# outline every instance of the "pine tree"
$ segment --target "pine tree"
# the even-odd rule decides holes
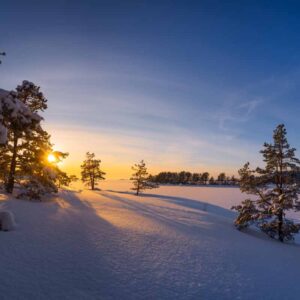
[[[236,179],[234,175],[232,175],[230,179],[230,184],[232,185],[236,185],[238,182],[238,180]]]
[[[20,155],[24,149],[24,147],[30,139],[34,138],[33,132],[39,132],[40,128],[35,122],[28,123],[28,124],[24,123],[22,118],[15,118],[10,122],[9,127],[8,138],[8,142],[6,150],[10,155],[9,170],[6,182],[6,191],[11,194],[14,188],[15,179],[18,162],[20,159]],[[26,107],[28,108],[31,113],[35,114],[41,111],[44,111],[47,107],[47,101],[44,96],[40,91],[40,87],[37,86],[32,83],[27,81],[23,81],[21,85],[17,86],[16,91],[13,96]]]
[[[273,143],[265,143],[262,152],[265,164],[265,168],[258,168],[251,170],[247,162],[243,168],[239,170],[240,180],[240,188],[242,192],[256,196],[255,200],[248,199],[244,200],[241,204],[233,207],[239,214],[235,222],[238,229],[255,224],[264,232],[273,238],[279,239],[281,242],[293,239],[293,235],[299,231],[300,225],[292,222],[285,217],[287,211],[292,210],[300,211],[300,204],[298,198],[298,194],[300,191],[300,183],[298,179],[300,160],[295,157],[296,148],[290,148],[286,136],[286,129],[282,123],[274,130],[273,137]]]
[[[59,163],[61,162],[69,156],[69,153],[58,151],[52,151],[48,156],[48,164],[49,162],[49,156],[50,154],[52,158],[50,164],[52,167],[56,175],[55,178],[55,183],[58,188],[61,188],[62,186],[66,186],[66,187],[70,185],[72,181],[75,181],[79,179],[74,175],[69,175],[58,167]]]
[[[136,195],[137,195],[144,190],[149,189],[156,188],[159,186],[155,183],[150,181],[145,162],[141,159],[140,163],[136,164],[132,167],[133,173],[131,178],[129,179],[133,181],[134,188],[133,186],[132,190],[136,191]]]
[[[207,182],[209,179],[209,173],[208,172],[204,172],[201,176],[201,180],[203,184],[207,184]]]
[[[219,174],[217,178],[218,183],[221,184],[225,184],[226,178],[226,174],[222,172],[222,173]]]
[[[193,173],[192,177],[192,181],[194,184],[198,184],[200,180],[201,176],[199,173]]]
[[[209,185],[214,185],[215,184],[215,180],[213,176],[211,177],[210,177],[209,181]]]
[[[62,182],[64,180],[65,184],[68,180],[68,175],[58,167],[58,163],[67,157],[69,153],[65,153],[58,151],[53,151],[50,141],[50,135],[41,128],[39,130],[31,134],[30,138],[24,139],[22,146],[23,151],[19,154],[21,158],[18,162],[17,174],[19,179],[19,182],[22,188],[23,192],[18,195],[19,198],[25,198],[37,200],[41,198],[44,194],[52,193],[56,193]],[[55,161],[50,162],[48,158],[50,154],[55,157]]]
[[[2,119],[4,126],[8,129],[6,135],[7,141],[5,145],[1,147],[0,152],[1,178],[5,185],[7,192],[12,193],[16,181],[22,186],[22,191],[18,196],[33,199],[40,199],[43,194],[57,191],[57,187],[58,175],[66,174],[60,170],[56,164],[49,164],[47,157],[49,153],[53,152],[49,134],[42,129],[40,122],[43,119],[37,114],[47,108],[47,101],[41,92],[39,87],[28,81],[24,81],[17,87],[15,92],[7,92],[0,89],[0,109],[2,113]]]
[[[87,152],[86,154],[86,158],[81,166],[82,171],[81,174],[81,179],[86,185],[90,186],[92,190],[94,190],[99,180],[104,180],[105,178],[104,177],[105,173],[100,169],[100,166],[101,160],[95,159],[95,154],[93,153]]]

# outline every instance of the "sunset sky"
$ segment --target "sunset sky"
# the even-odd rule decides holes
[[[153,173],[164,170],[179,171],[183,169],[198,172],[209,171],[214,175],[221,171],[236,175],[238,167],[248,160],[254,164],[260,164],[259,150],[264,141],[270,141],[273,130],[278,123],[285,123],[291,145],[300,149],[299,115],[300,111],[300,54],[298,50],[300,45],[300,6],[294,1],[191,1],[187,6],[185,1],[3,1],[0,5],[0,51],[8,52],[0,68],[0,88],[13,89],[25,78],[40,86],[47,98],[49,108],[44,114],[44,126],[51,134],[56,149],[69,152],[70,156],[64,164],[67,170],[77,173],[86,151],[94,152],[103,162],[103,167],[109,178],[128,178],[131,172],[130,166],[143,158]]]

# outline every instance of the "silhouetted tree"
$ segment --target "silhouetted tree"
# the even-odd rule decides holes
[[[41,129],[33,134],[34,135],[24,141],[23,146],[23,150],[18,165],[18,176],[20,185],[24,191],[18,196],[19,198],[40,199],[45,194],[58,192],[57,187],[59,187],[64,179],[65,183],[68,177],[69,176],[58,167],[58,163],[67,157],[69,153],[65,153],[58,151],[53,151],[50,141],[50,135]],[[48,157],[50,153],[56,159],[52,162],[49,162]]]
[[[95,154],[93,153],[87,152],[86,154],[86,158],[81,166],[82,171],[81,172],[81,179],[86,185],[90,186],[92,190],[94,190],[98,182],[98,181],[103,180],[105,179],[104,175],[106,174],[100,169],[100,166],[101,160],[95,158]]]
[[[229,181],[231,182],[228,182],[232,185],[236,185],[238,182],[239,181],[235,178],[234,174],[230,179]]]
[[[225,184],[226,178],[225,172],[224,174],[223,172],[219,174],[217,178],[218,183],[221,184]]]
[[[210,177],[209,182],[210,185],[214,185],[215,184],[215,180],[214,177]]]
[[[251,170],[247,162],[243,168],[239,170],[240,180],[240,188],[242,192],[256,196],[256,200],[247,199],[240,203],[242,204],[232,207],[240,213],[235,221],[235,225],[240,229],[248,226],[254,223],[263,231],[273,238],[278,238],[281,242],[292,239],[294,234],[299,232],[300,226],[285,218],[286,211],[291,210],[300,210],[300,205],[298,195],[300,191],[300,184],[295,176],[299,171],[300,160],[295,157],[295,148],[290,148],[286,136],[286,129],[282,123],[274,130],[273,137],[273,143],[265,143],[264,148],[261,152],[263,156],[265,164],[265,168],[258,168]]]
[[[234,176],[230,178],[231,177],[226,177],[224,173],[221,173],[218,178],[220,180],[215,180],[212,176],[209,180],[209,173],[205,172],[201,174],[199,173],[195,173],[191,174],[190,172],[182,171],[178,173],[176,172],[160,172],[160,173],[156,175],[152,175],[151,180],[158,183],[165,184],[198,184],[200,183],[205,184],[209,183],[210,184],[222,184],[235,185],[239,182],[238,181]]]
[[[199,183],[199,182],[201,178],[201,174],[197,173],[193,173],[192,178],[192,182],[195,184]]]
[[[136,195],[137,195],[144,190],[148,189],[157,188],[158,186],[157,184],[149,180],[152,180],[150,179],[148,174],[145,162],[143,160],[139,162],[141,163],[136,164],[132,167],[133,173],[131,178],[129,179],[133,181],[134,188],[133,186],[132,190],[136,191]]]
[[[203,184],[207,184],[207,183],[209,179],[209,173],[208,172],[204,172],[203,174],[202,172],[201,180]]]

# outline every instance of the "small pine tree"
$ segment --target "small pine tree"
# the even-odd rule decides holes
[[[150,181],[151,179],[148,174],[145,162],[141,159],[140,163],[136,164],[132,167],[133,173],[131,178],[129,179],[133,181],[134,188],[133,186],[132,190],[136,191],[136,195],[139,195],[139,193],[146,189],[158,188],[157,187],[159,186],[155,183]]]
[[[298,179],[300,160],[295,157],[295,148],[290,148],[286,136],[286,129],[282,123],[274,130],[273,139],[273,143],[265,143],[264,148],[261,152],[263,156],[265,164],[265,168],[258,168],[251,170],[247,162],[243,168],[239,170],[240,180],[240,188],[242,192],[257,196],[255,200],[248,199],[244,200],[241,204],[233,207],[239,214],[235,222],[236,227],[239,229],[255,224],[264,232],[273,238],[279,239],[281,242],[293,239],[293,235],[299,231],[300,226],[285,218],[286,211],[293,210],[300,211],[300,204],[298,200],[298,195],[300,191],[300,183]]]
[[[82,171],[81,172],[81,179],[86,185],[90,186],[92,190],[94,190],[99,180],[105,180],[104,175],[107,174],[103,172],[100,168],[100,166],[101,160],[95,159],[95,154],[93,153],[87,152],[86,154],[86,158],[81,166]]]

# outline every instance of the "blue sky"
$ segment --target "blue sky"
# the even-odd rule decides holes
[[[7,52],[0,69],[0,88],[12,89],[25,78],[39,84],[49,100],[49,108],[45,114],[45,125],[52,135],[56,147],[71,154],[66,166],[70,168],[82,159],[85,151],[92,151],[102,158],[104,166],[111,177],[126,177],[130,171],[129,165],[143,158],[148,162],[151,171],[188,169],[192,171],[209,171],[213,174],[223,170],[232,175],[246,161],[260,163],[259,149],[264,141],[269,141],[274,127],[279,123],[286,123],[290,143],[300,149],[299,119],[300,27],[300,5],[295,1],[104,1],[0,1],[0,49]]]

